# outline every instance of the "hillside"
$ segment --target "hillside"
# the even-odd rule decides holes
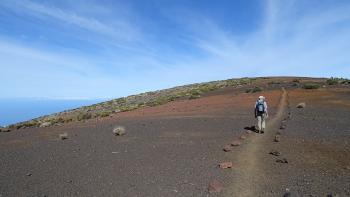
[[[284,85],[296,87],[302,87],[309,84],[311,79],[298,77],[281,78],[275,77],[262,77],[260,78],[248,78],[232,79],[208,82],[176,87],[168,89],[144,93],[115,99],[89,106],[86,106],[75,109],[65,111],[58,113],[37,118],[27,121],[14,124],[9,126],[10,129],[22,129],[32,127],[44,127],[63,124],[71,122],[84,121],[90,119],[107,117],[122,112],[129,111],[145,107],[151,107],[164,104],[172,101],[188,99],[196,99],[209,92],[227,87],[240,88],[245,87],[247,92],[255,92],[260,91],[271,86],[282,86]],[[325,85],[335,85],[334,81],[337,83],[348,83],[347,80],[340,79],[326,82],[326,79],[320,79],[314,83],[320,86]]]

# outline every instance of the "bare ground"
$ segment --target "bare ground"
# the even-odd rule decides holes
[[[247,134],[243,128],[255,124],[251,106],[260,93],[246,94],[243,89],[228,88],[216,91],[196,100],[172,102],[161,106],[145,108],[119,114],[109,118],[90,120],[84,123],[74,123],[56,127],[20,130],[8,133],[0,133],[0,196],[283,196],[287,188],[293,196],[325,196],[331,193],[349,197],[350,169],[349,165],[350,151],[349,138],[350,96],[348,88],[311,90],[289,89],[284,93],[278,87],[268,89],[262,93],[268,98],[271,110],[266,131],[264,135],[253,133]],[[208,183],[214,179],[220,181],[224,187],[223,192],[208,194]],[[243,135],[247,137],[241,146],[235,147],[229,152],[223,152],[222,147]],[[112,130],[115,125],[125,126],[127,133],[124,137],[113,136]],[[234,165],[232,169],[218,169],[218,163],[223,161],[232,161]],[[286,121],[286,129],[279,130],[280,122],[288,117],[289,111],[292,117]],[[304,109],[294,108],[298,102],[306,102],[308,106]],[[58,140],[58,134],[68,132],[68,140]],[[272,142],[276,132],[281,132],[281,142]],[[267,154],[273,149],[282,152],[278,157]],[[288,164],[276,163],[277,158],[287,158]]]

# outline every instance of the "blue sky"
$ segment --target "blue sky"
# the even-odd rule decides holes
[[[190,83],[249,76],[278,76],[283,75],[327,77],[333,76],[350,77],[350,1],[324,0],[315,1],[293,0],[221,0],[217,1],[197,0],[110,0],[41,1],[27,0],[1,0],[0,5],[0,69],[1,73],[0,98],[39,98],[62,99],[83,99],[112,98]]]

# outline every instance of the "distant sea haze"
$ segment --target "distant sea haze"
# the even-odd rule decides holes
[[[25,98],[18,98],[14,99],[0,99],[0,126],[5,126],[39,117],[41,116],[59,112],[70,109],[78,108],[78,107],[90,105],[104,101],[103,99],[87,100],[81,100],[73,99],[75,100],[61,99],[47,99]]]

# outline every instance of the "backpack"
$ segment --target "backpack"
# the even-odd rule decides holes
[[[265,111],[264,101],[262,100],[258,100],[256,106],[257,111],[260,113],[264,113]]]

